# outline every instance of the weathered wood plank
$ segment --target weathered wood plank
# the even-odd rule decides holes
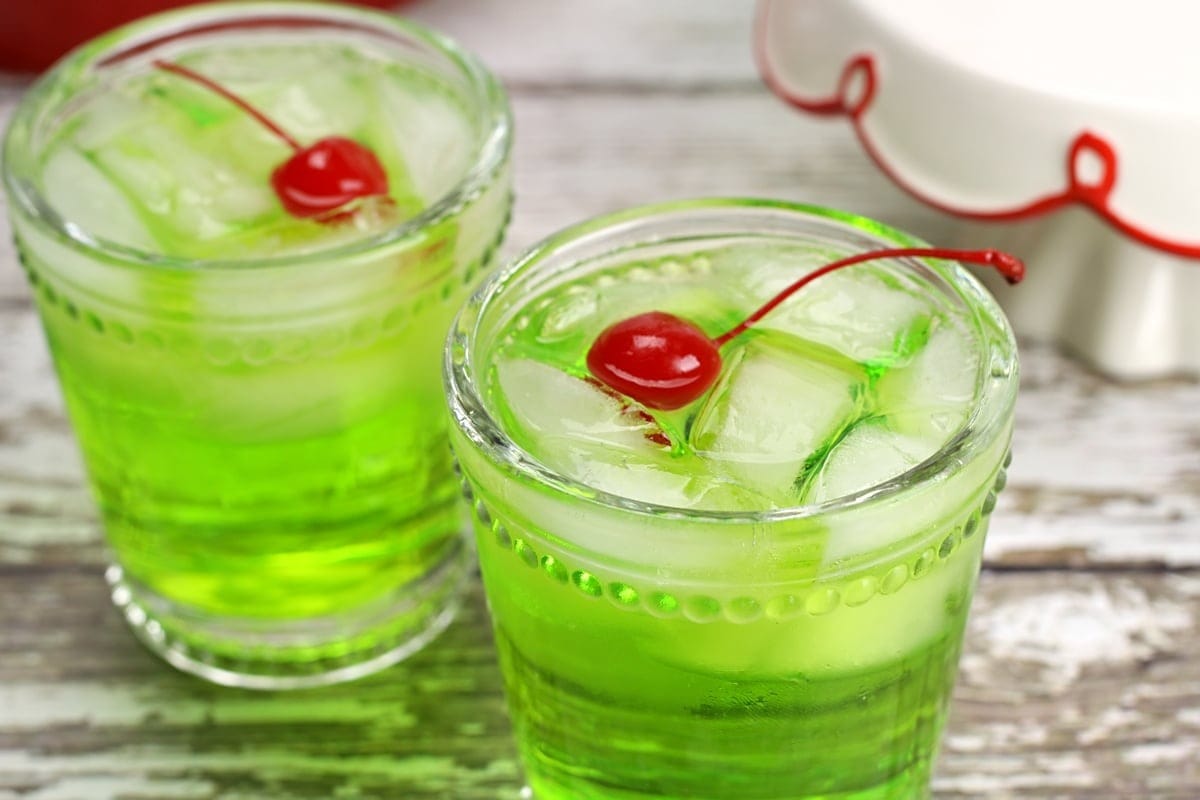
[[[609,0],[603,3],[510,2],[506,0],[474,0],[468,3],[423,1],[401,7],[401,13],[449,34],[474,53],[516,90],[527,90],[545,87],[568,87],[577,93],[593,86],[620,86],[630,90],[650,86],[707,89],[716,85],[743,84],[758,81],[751,50],[754,3],[722,0],[657,0],[651,4],[634,0]]]
[[[1087,797],[1092,798],[1189,798],[1200,794],[1200,574],[1186,573],[1089,574],[1076,572],[984,573],[974,609],[936,793],[939,798]]]
[[[108,604],[99,574],[54,568],[5,576],[4,592],[23,596],[0,652],[0,798],[260,798],[478,798],[511,795],[519,783],[485,616],[477,587],[461,619],[444,636],[409,662],[358,684],[284,695],[266,695],[215,688],[174,672],[138,647]],[[957,695],[936,785],[938,798],[1179,798],[1200,796],[1200,574],[984,573],[973,615]]]
[[[989,563],[1016,566],[1146,565],[1199,566],[1200,558],[1200,380],[1167,380],[1130,385],[1100,377],[1049,347],[1029,345],[1022,348],[1022,379],[1014,441],[1014,459],[1009,487],[1001,497],[987,551]]]

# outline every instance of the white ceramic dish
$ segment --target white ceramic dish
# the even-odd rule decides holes
[[[1066,0],[905,0],[764,0],[760,3],[756,49],[764,80],[784,100],[809,113],[846,116],[871,158],[903,189],[936,208],[989,226],[986,235],[967,225],[963,237],[1009,248],[1029,261],[1029,279],[1018,289],[996,288],[1019,333],[1058,340],[1116,377],[1139,378],[1200,369],[1200,218],[1200,50],[1193,41],[1200,26],[1200,5],[1181,0],[1141,0],[1137,5]]]

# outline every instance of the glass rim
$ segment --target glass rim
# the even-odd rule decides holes
[[[818,503],[757,511],[725,511],[667,505],[638,500],[600,489],[546,466],[532,453],[517,445],[490,411],[475,380],[471,342],[478,340],[479,325],[490,304],[514,278],[527,272],[563,248],[595,236],[650,227],[655,221],[714,212],[745,213],[751,218],[780,214],[817,222],[840,223],[879,240],[882,247],[925,247],[922,240],[866,217],[839,210],[781,200],[739,197],[712,197],[643,205],[585,220],[542,239],[484,280],[460,311],[450,328],[444,358],[444,380],[452,421],[476,449],[502,470],[531,480],[574,501],[661,519],[742,523],[774,523],[809,519],[871,506],[925,486],[942,475],[948,475],[973,455],[983,451],[1005,430],[1017,394],[1019,372],[1015,335],[998,305],[976,277],[952,260],[909,257],[889,260],[915,262],[932,271],[956,291],[951,297],[963,303],[974,323],[989,317],[1012,356],[1013,368],[1004,385],[999,406],[984,420],[984,393],[976,393],[972,412],[962,427],[931,456],[895,477],[843,496]],[[999,348],[981,335],[976,338],[983,346],[981,365]],[[624,244],[635,247],[663,241],[647,235]],[[718,236],[750,233],[731,228]]]
[[[207,3],[168,11],[133,21],[86,42],[59,60],[28,89],[9,122],[1,145],[3,181],[14,210],[57,241],[102,262],[137,268],[218,271],[293,267],[357,256],[410,239],[458,213],[489,187],[508,162],[512,147],[512,114],[504,88],[478,58],[444,35],[422,25],[380,11],[321,3],[260,0],[242,3]],[[31,141],[17,142],[14,132],[21,126],[32,127],[57,90],[82,74],[133,57],[174,40],[254,26],[308,27],[372,33],[419,44],[448,59],[473,92],[472,98],[483,111],[474,159],[453,185],[418,214],[376,233],[339,244],[290,255],[237,258],[197,258],[169,255],[106,240],[82,230],[57,214],[38,189],[32,165],[38,160]]]

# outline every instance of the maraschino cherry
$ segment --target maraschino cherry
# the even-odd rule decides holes
[[[155,60],[154,66],[200,85],[223,97],[249,114],[292,149],[294,154],[272,172],[271,183],[285,210],[296,217],[331,221],[342,217],[335,212],[353,200],[373,196],[387,196],[389,188],[387,174],[375,154],[362,144],[344,137],[334,136],[323,138],[304,148],[276,123],[244,99],[207,77],[174,62]]]
[[[646,312],[615,323],[600,333],[587,354],[587,365],[593,376],[601,383],[649,408],[674,410],[695,401],[713,385],[721,369],[720,348],[769,313],[790,296],[814,280],[835,270],[871,260],[902,257],[924,257],[950,259],[996,268],[1010,284],[1018,283],[1025,275],[1025,265],[1015,256],[996,250],[960,250],[933,248],[895,248],[863,252],[831,263],[809,273],[788,286],[734,327],[712,339],[694,323],[662,311]]]

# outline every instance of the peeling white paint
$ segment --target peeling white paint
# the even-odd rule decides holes
[[[0,792],[0,800],[11,798],[22,800],[108,800],[119,797],[152,797],[156,800],[211,800],[215,795],[216,789],[213,784],[203,781],[154,780],[123,776],[98,776],[83,778],[66,778],[55,781],[30,793],[10,794]]]
[[[1131,706],[1136,705],[1146,700],[1159,701],[1185,705],[1195,702],[1197,694],[1197,684],[1185,682],[1151,683],[1134,683],[1121,693],[1120,706]]]
[[[1166,764],[1185,763],[1194,764],[1200,757],[1200,745],[1195,741],[1188,742],[1165,742],[1139,745],[1129,748],[1122,756],[1123,762],[1130,765],[1153,766]]]
[[[1145,719],[1142,714],[1133,710],[1117,707],[1104,710],[1095,720],[1091,726],[1079,732],[1076,738],[1080,744],[1088,745],[1109,740],[1118,729],[1134,727]]]
[[[179,752],[157,747],[123,747],[117,760],[112,752],[49,756],[21,751],[0,751],[0,773],[21,774],[29,779],[58,784],[70,781],[90,783],[127,779],[110,774],[115,770],[153,775],[151,786],[156,790],[159,783],[178,783],[174,776],[181,774],[216,773],[251,773],[266,781],[281,777],[298,778],[306,774],[373,777],[430,785],[452,785],[467,787],[470,783],[515,780],[519,773],[514,761],[499,758],[476,770],[463,766],[448,757],[409,755],[403,758],[373,755],[369,756],[308,755],[281,750],[263,749],[233,752]],[[88,795],[84,800],[99,800],[104,794]]]
[[[963,774],[950,776],[939,774],[933,781],[934,795],[944,792],[956,792],[991,800],[1010,797],[1025,797],[1028,789],[1044,791],[1048,788],[1077,789],[1095,787],[1098,781],[1090,766],[1083,757],[1075,753],[1035,753],[1027,756],[985,756],[959,759],[959,767]]]
[[[1062,691],[1076,680],[1085,666],[1105,663],[1118,664],[1148,659],[1157,652],[1171,649],[1174,636],[1193,627],[1192,612],[1188,605],[1168,600],[1150,599],[1142,589],[1130,583],[1121,583],[1108,592],[1098,585],[1090,590],[1061,590],[1010,600],[982,610],[976,617],[975,627],[985,648],[994,658],[1039,664],[1042,684],[1049,691]]]
[[[62,684],[10,683],[0,686],[0,708],[5,710],[4,730],[9,731],[42,729],[53,726],[85,724],[96,727],[135,726],[151,720],[159,724],[192,725],[284,724],[294,720],[310,724],[324,721],[341,723],[378,720],[392,727],[411,727],[419,721],[393,698],[383,707],[367,693],[355,696],[294,693],[281,695],[222,692],[210,696],[187,697],[169,687],[67,683]]]
[[[1189,597],[1200,597],[1200,577],[1177,573],[1166,576],[1166,580],[1167,584],[1172,590]]]
[[[1192,727],[1200,728],[1200,708],[1189,708],[1180,710],[1176,715],[1176,719],[1182,724]]]
[[[944,737],[943,750],[962,753],[973,753],[984,752],[988,749],[989,741],[987,737],[979,734],[948,734]]]
[[[950,735],[946,737],[945,746],[950,750],[965,752],[995,752],[1000,750],[1021,749],[1034,749],[1045,743],[1047,736],[1044,724],[1035,721],[1025,724],[1008,722],[982,723],[974,725],[969,735]]]

